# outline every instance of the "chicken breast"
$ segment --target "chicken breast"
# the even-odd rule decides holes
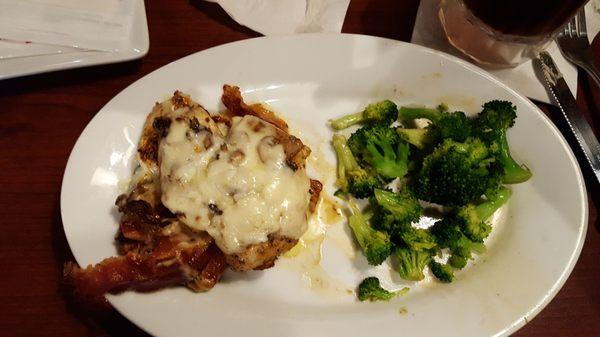
[[[257,105],[248,106],[244,103],[238,89],[225,86],[223,100],[232,115],[227,135],[223,138],[213,139],[210,148],[201,148],[194,151],[193,139],[187,136],[190,132],[189,127],[181,123],[172,124],[167,135],[159,144],[159,156],[161,179],[162,203],[184,223],[194,229],[207,231],[215,240],[216,244],[226,255],[229,265],[236,270],[264,269],[272,266],[277,257],[294,246],[301,235],[306,232],[311,200],[311,181],[305,172],[305,161],[311,150],[297,138],[288,134],[286,124],[273,113],[264,108],[257,109]],[[232,99],[227,95],[236,95]]]

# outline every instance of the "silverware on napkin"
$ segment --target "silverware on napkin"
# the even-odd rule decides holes
[[[600,85],[600,70],[595,66],[590,47],[590,43],[588,37],[585,16],[585,11],[583,7],[570,22],[566,24],[562,32],[557,36],[556,41],[563,55],[567,60],[585,70],[596,82],[599,87]]]
[[[551,96],[559,108],[584,155],[588,163],[593,171],[598,183],[600,183],[600,145],[590,126],[580,111],[573,96],[564,79],[548,52],[542,51],[534,63],[539,68],[545,79],[545,85]]]

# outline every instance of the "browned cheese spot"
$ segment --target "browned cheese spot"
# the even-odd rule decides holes
[[[207,134],[204,139],[203,142],[203,146],[204,144],[205,149],[209,149],[213,144],[213,140],[211,135],[209,134]]]
[[[245,158],[245,153],[240,150],[237,150],[230,154],[229,158],[229,162],[234,165],[238,165],[242,163],[242,162]]]
[[[258,122],[254,124],[252,129],[254,132],[258,132],[265,127],[265,123],[261,122],[263,121],[258,121]]]
[[[210,203],[208,206],[210,210],[214,213],[218,215],[222,215],[223,213],[223,212],[216,204]]]
[[[197,134],[198,133],[204,128],[199,124],[199,123],[198,119],[196,117],[192,117],[189,121],[189,126],[192,131]]]
[[[153,120],[153,127],[156,131],[160,138],[165,138],[168,133],[171,123],[171,119],[167,117],[158,117]]]
[[[190,106],[190,103],[186,97],[184,97],[180,91],[175,91],[171,99],[171,102],[174,108],[177,109]]]

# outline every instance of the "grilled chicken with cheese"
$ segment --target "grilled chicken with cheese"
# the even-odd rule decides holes
[[[307,228],[307,219],[314,210],[322,187],[320,182],[307,178],[305,163],[310,151],[299,139],[289,134],[286,123],[272,112],[259,104],[245,105],[238,87],[225,85],[222,100],[229,112],[213,116],[186,95],[177,92],[168,100],[156,105],[146,120],[138,148],[139,167],[135,171],[128,191],[116,200],[122,216],[117,241],[121,256],[109,259],[83,270],[71,264],[65,269],[66,277],[79,292],[89,296],[128,289],[148,290],[181,283],[196,291],[208,290],[216,283],[227,266],[238,271],[270,268],[281,254],[292,248]]]

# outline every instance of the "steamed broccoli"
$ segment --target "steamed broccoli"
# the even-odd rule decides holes
[[[407,247],[401,247],[396,250],[395,255],[397,262],[397,266],[400,277],[406,280],[419,281],[424,278],[423,270],[428,264],[432,258],[430,251],[421,251],[413,250]]]
[[[479,205],[469,204],[459,209],[456,213],[452,215],[452,220],[456,222],[460,227],[463,233],[472,240],[477,242],[481,242],[490,234],[492,227],[485,221],[510,198],[511,190],[505,187],[500,187],[499,189],[491,193],[486,193],[487,200]]]
[[[336,130],[341,130],[356,124],[369,123],[379,123],[388,126],[392,124],[397,119],[398,111],[396,104],[389,100],[385,100],[380,102],[370,104],[361,112],[350,114],[334,120],[331,123],[332,128]]]
[[[511,197],[511,190],[502,185],[527,181],[531,176],[529,169],[512,159],[507,140],[507,131],[516,121],[516,108],[511,102],[496,100],[485,103],[481,112],[472,119],[460,111],[449,112],[447,105],[440,105],[436,109],[405,107],[398,108],[388,100],[368,105],[363,111],[331,121],[332,128],[339,130],[357,124],[365,124],[353,133],[347,141],[344,136],[334,135],[333,144],[338,160],[336,183],[340,188],[335,195],[347,200],[351,213],[348,219],[349,226],[369,265],[380,265],[392,254],[392,263],[402,279],[418,282],[425,277],[424,270],[427,266],[440,282],[449,283],[455,279],[454,270],[464,268],[471,258],[486,251],[484,241],[493,230],[489,218]],[[360,301],[388,300],[409,289],[392,292],[382,288],[377,277],[368,277],[361,282],[356,293]],[[418,222],[423,212],[421,200],[445,206],[442,211],[444,217],[429,228],[420,228],[412,224]],[[350,195],[359,198],[369,198],[369,205],[362,212]],[[430,123],[424,128],[409,128],[414,119],[427,119]],[[397,118],[402,127],[390,127]],[[398,185],[385,185],[398,177]],[[439,261],[447,253],[447,262]],[[392,192],[397,186],[402,187],[398,192]]]
[[[461,206],[478,198],[487,190],[497,188],[500,184],[503,172],[502,168],[495,158],[489,151],[487,145],[477,138],[469,138],[463,143],[447,140],[441,144],[430,154],[426,156],[414,182],[416,196],[420,199],[447,206]]]
[[[440,120],[443,114],[447,113],[447,107],[443,106],[438,106],[437,108],[415,107],[400,107],[398,115],[398,119],[400,122],[404,122],[417,119],[427,119],[432,122],[436,122]]]
[[[392,246],[390,238],[388,234],[384,232],[373,229],[368,221],[368,217],[362,213],[354,201],[348,199],[348,201],[352,214],[349,218],[348,222],[351,229],[369,264],[374,265],[380,265],[391,253],[391,248]]]
[[[447,264],[457,269],[461,269],[465,267],[468,261],[469,258],[470,260],[471,255],[467,254],[465,254],[469,256],[462,256],[460,251],[455,251],[449,258],[447,262]]]
[[[516,108],[512,103],[507,101],[494,100],[488,102],[483,105],[483,109],[474,121],[476,135],[487,142],[492,150],[496,153],[504,169],[503,182],[507,184],[521,183],[528,180],[532,175],[531,171],[525,166],[517,163],[511,155],[507,139],[507,130],[514,125],[516,117]]]
[[[430,250],[436,248],[437,245],[435,237],[426,229],[412,227],[411,225],[404,225],[402,230],[400,231],[398,235],[402,242],[410,248],[417,251]]]
[[[452,254],[448,262],[452,266],[459,269],[463,268],[466,264],[468,259],[472,258],[472,252],[481,253],[485,252],[485,245],[480,242],[475,242],[471,240],[461,232],[459,224],[454,221],[452,217],[447,217],[435,223],[431,228],[431,232],[434,236],[439,247],[440,248],[449,248]]]
[[[419,149],[422,150],[429,146],[437,141],[432,134],[429,133],[430,130],[426,128],[419,128],[411,129],[398,127],[396,130],[400,137],[405,141]]]
[[[385,231],[392,235],[396,235],[402,230],[402,226],[419,220],[423,210],[417,199],[413,193],[409,188],[405,187],[398,194],[387,190],[379,189],[374,189],[374,197],[369,200],[372,207],[374,214],[372,221],[375,227]]]
[[[348,145],[355,156],[370,165],[382,177],[390,179],[404,176],[408,170],[408,163],[409,147],[394,130],[384,125],[377,124],[362,127],[352,134],[348,141]]]
[[[400,290],[395,292],[391,292],[381,287],[379,279],[375,277],[368,277],[363,280],[359,285],[357,294],[360,301],[366,301],[364,300],[375,301],[379,300],[388,301],[396,296],[400,296],[408,292],[409,288],[405,287]]]
[[[380,186],[380,182],[376,176],[370,172],[359,166],[351,151],[348,147],[344,136],[337,134],[333,136],[333,145],[337,155],[338,160],[337,171],[337,178],[336,183],[343,192],[348,193],[348,192],[359,198],[364,198],[370,196],[372,193],[373,189]]]
[[[436,278],[442,282],[447,283],[449,283],[453,281],[454,277],[454,272],[451,266],[447,264],[442,264],[435,261],[432,261],[429,265],[430,269]]]
[[[418,148],[422,149],[429,144],[434,144],[445,139],[451,139],[458,142],[463,142],[472,134],[472,122],[462,111],[449,112],[439,109],[405,107],[401,107],[399,113],[399,120],[404,122],[415,119],[422,118],[428,119],[431,123],[422,131],[413,131],[416,129],[410,129],[398,128],[397,131],[404,139]]]
[[[458,269],[462,269],[472,257],[472,252],[480,253],[486,250],[483,241],[489,234],[493,228],[485,221],[509,199],[511,194],[509,189],[505,187],[500,187],[496,190],[486,192],[486,196],[487,200],[477,205],[472,204],[462,207],[442,220],[437,222],[430,230],[435,237],[440,248],[450,248],[451,254],[447,264]]]

